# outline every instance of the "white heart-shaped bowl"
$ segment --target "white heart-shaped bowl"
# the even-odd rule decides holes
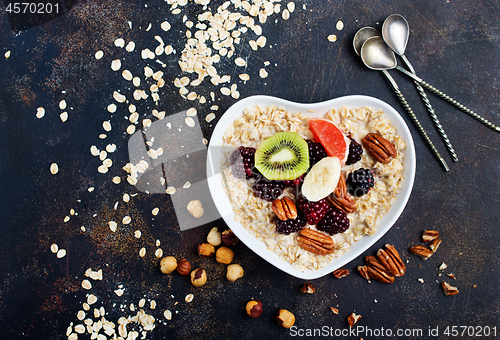
[[[230,107],[220,119],[215,128],[210,140],[207,161],[207,172],[208,184],[211,195],[220,214],[228,226],[243,243],[264,259],[276,267],[293,276],[304,279],[315,279],[328,274],[356,258],[383,236],[395,223],[404,209],[410,196],[415,177],[416,161],[414,144],[409,130],[405,122],[396,110],[385,102],[369,96],[355,95],[342,97],[318,103],[308,104],[296,103],[275,97],[259,95],[248,97],[239,101]],[[375,233],[371,236],[366,236],[353,244],[344,254],[334,259],[325,267],[315,270],[308,270],[300,271],[292,267],[289,263],[279,259],[278,255],[272,251],[267,249],[265,244],[258,240],[239,223],[235,221],[231,203],[222,185],[221,170],[223,135],[226,128],[232,124],[234,120],[242,115],[244,109],[256,105],[264,107],[271,106],[277,106],[294,113],[299,112],[311,116],[322,116],[329,110],[344,107],[355,108],[367,106],[382,109],[386,116],[406,143],[404,155],[403,185],[388,213],[382,218]]]

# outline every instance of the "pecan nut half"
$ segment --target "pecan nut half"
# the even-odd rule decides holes
[[[424,246],[420,245],[414,245],[408,250],[412,253],[416,255],[418,255],[424,260],[426,260],[433,255],[433,251],[430,249]]]
[[[297,237],[297,241],[299,246],[303,249],[312,253],[319,255],[325,255],[333,253],[335,249],[335,246],[332,238],[322,233],[308,228],[309,229],[302,229]]]
[[[404,275],[406,271],[406,267],[399,254],[397,250],[393,246],[389,244],[385,244],[386,251],[391,258],[398,269],[399,275],[394,275],[398,277]]]
[[[387,271],[393,275],[397,277],[401,276],[399,269],[396,265],[393,260],[389,255],[384,249],[379,249],[377,252],[377,257],[379,261],[386,270]]]
[[[394,283],[395,276],[390,273],[378,260],[375,256],[365,256],[365,260],[367,263],[366,267],[366,271],[369,277],[377,281],[385,283]]]
[[[435,230],[424,230],[423,234],[422,235],[422,241],[425,242],[432,241],[438,238],[439,238],[439,232]]]
[[[333,274],[336,278],[340,279],[349,275],[349,269],[344,268],[340,268],[334,271],[333,270]]]
[[[289,219],[295,219],[297,216],[297,209],[295,204],[292,199],[288,197],[284,197],[281,199],[277,199],[272,202],[272,209],[273,211],[277,216],[280,220],[285,221]]]
[[[389,141],[380,135],[374,133],[370,133],[362,139],[362,143],[372,156],[378,161],[385,164],[389,163],[391,160],[391,158],[395,158],[397,155],[397,151],[393,144]]]
[[[334,192],[327,197],[327,201],[333,206],[344,211],[346,213],[351,213],[355,211],[355,203],[353,199],[349,195],[347,192],[347,186],[344,174],[341,172],[337,186]]]

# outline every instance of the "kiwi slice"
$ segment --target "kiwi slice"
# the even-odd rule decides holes
[[[305,173],[309,167],[309,150],[307,142],[296,132],[280,132],[263,141],[255,153],[255,166],[266,179],[271,180],[293,180]]]

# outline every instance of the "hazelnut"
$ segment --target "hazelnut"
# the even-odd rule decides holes
[[[177,273],[183,276],[188,276],[191,270],[191,266],[189,262],[185,259],[182,259],[177,262],[177,270],[176,268]]]
[[[205,270],[201,268],[199,268],[197,269],[192,271],[190,277],[191,275],[191,283],[196,287],[200,287],[204,285],[207,281],[207,278]]]
[[[223,231],[221,236],[223,244],[227,246],[231,246],[235,245],[238,241],[238,239],[234,233],[233,234],[232,230],[228,229],[228,230]]]
[[[243,276],[244,272],[243,268],[240,265],[236,264],[232,264],[227,267],[227,274],[226,276],[228,280],[232,282]]]
[[[276,319],[279,325],[285,328],[290,328],[294,325],[295,321],[295,318],[293,314],[287,310],[283,309],[280,309],[276,317]]]
[[[212,228],[207,236],[207,241],[210,245],[214,246],[218,246],[220,245],[222,240],[221,238],[222,236],[217,227],[213,227],[215,228]]]
[[[311,294],[315,293],[315,287],[308,283],[304,283],[301,289],[302,294],[303,293],[307,293]]]
[[[171,256],[169,256],[162,258],[162,260],[160,262],[160,268],[161,272],[165,274],[169,274],[173,272],[177,267],[177,261],[175,257]]]
[[[199,256],[202,257],[208,257],[213,255],[215,251],[215,247],[210,244],[206,243],[201,243],[197,248]]]
[[[233,251],[230,249],[226,247],[221,247],[217,250],[216,255],[216,261],[223,264],[229,264],[232,262],[234,255]]]
[[[246,308],[247,315],[251,318],[257,318],[261,316],[263,312],[263,306],[261,301],[257,300],[252,300],[247,303]]]

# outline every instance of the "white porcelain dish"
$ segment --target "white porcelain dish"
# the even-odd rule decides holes
[[[297,103],[270,96],[253,96],[240,100],[228,109],[218,122],[211,137],[209,147],[209,156],[207,160],[207,175],[209,189],[216,206],[223,219],[239,239],[247,246],[264,259],[276,267],[293,276],[304,279],[315,279],[328,274],[356,258],[383,236],[395,223],[404,209],[410,196],[415,177],[416,161],[414,144],[409,130],[405,122],[396,110],[386,103],[373,97],[358,95],[337,98],[320,103],[306,104]],[[241,116],[244,109],[255,105],[266,106],[276,106],[281,107],[291,112],[299,112],[312,116],[322,116],[331,108],[350,107],[354,108],[368,106],[382,109],[386,117],[390,119],[397,132],[406,141],[406,147],[404,151],[404,178],[402,187],[389,211],[382,219],[374,235],[364,237],[359,241],[355,243],[342,255],[331,262],[325,267],[315,270],[308,270],[300,271],[294,268],[287,262],[280,259],[276,253],[267,249],[265,244],[258,240],[239,223],[235,221],[231,205],[222,185],[220,174],[223,137],[224,131],[237,117]]]

